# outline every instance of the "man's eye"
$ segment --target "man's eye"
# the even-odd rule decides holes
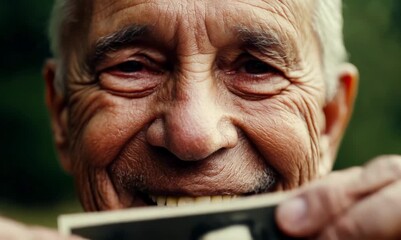
[[[249,60],[244,63],[241,70],[246,73],[251,74],[264,74],[269,73],[273,71],[273,68],[267,64],[259,60],[253,59],[254,60]]]
[[[137,61],[128,61],[123,63],[122,63],[116,66],[115,69],[116,70],[120,72],[126,73],[130,73],[142,71],[144,69],[144,65],[141,63]]]

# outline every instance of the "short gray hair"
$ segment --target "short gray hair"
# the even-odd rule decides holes
[[[326,100],[331,99],[335,94],[338,86],[337,75],[337,67],[342,63],[347,62],[347,53],[344,45],[343,34],[342,0],[315,0],[315,7],[313,21],[313,28],[317,35],[322,53],[322,61],[326,87]],[[71,26],[79,22],[78,15],[78,5],[81,0],[55,0],[55,3],[50,21],[49,36],[51,44],[51,49],[55,57],[60,63],[57,70],[55,87],[60,91],[64,91],[66,87],[65,82],[66,51],[71,49],[62,49],[67,47],[69,35],[73,34]]]
[[[56,58],[58,62],[56,71],[55,76],[56,76],[55,83],[55,87],[58,92],[64,92],[65,88],[65,66],[66,61],[65,54],[65,48],[63,39],[67,30],[67,26],[71,25],[71,21],[75,21],[76,16],[72,2],[73,1],[67,0],[55,0],[54,6],[51,14],[49,28],[49,33],[50,47],[54,57]]]
[[[347,52],[344,44],[343,31],[342,1],[343,0],[315,0],[315,10],[313,24],[314,29],[318,36],[320,43],[322,54],[324,76],[326,80],[326,99],[328,100],[334,97],[338,86],[337,75],[337,67],[348,60]]]

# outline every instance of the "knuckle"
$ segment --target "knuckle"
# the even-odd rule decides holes
[[[393,156],[395,155],[388,157],[388,166],[393,173],[399,178],[401,178],[401,156]]]
[[[311,214],[316,215],[321,215],[322,212],[325,212],[328,219],[333,218],[345,209],[347,208],[347,203],[344,189],[339,185],[330,185],[328,186],[320,186],[315,189],[312,194],[309,195],[309,202],[311,207],[312,205],[312,210]]]
[[[320,240],[342,240],[338,234],[333,226],[329,226],[321,233],[315,238],[313,239]]]
[[[316,206],[320,206],[318,210],[328,212],[333,216],[336,216],[343,211],[348,208],[353,201],[352,195],[350,194],[348,186],[358,178],[363,171],[363,168],[359,167],[354,167],[349,169],[333,173],[326,181],[320,182],[315,185],[310,189],[309,194],[310,201]]]
[[[397,179],[401,178],[401,156],[397,155],[384,155],[378,157],[374,159],[372,164],[376,170],[377,171],[381,171],[387,175],[391,174],[391,176]]]
[[[381,203],[380,203],[383,208],[383,212],[386,208],[390,210],[392,214],[396,214],[396,213],[401,216],[401,204],[400,206],[401,198],[401,180],[395,183],[390,187],[382,191],[381,192],[379,196],[380,198]]]
[[[357,221],[352,218],[348,217],[342,217],[335,223],[334,230],[335,234],[337,237],[337,239],[365,239],[362,237],[366,235],[364,235],[363,225],[361,224]]]

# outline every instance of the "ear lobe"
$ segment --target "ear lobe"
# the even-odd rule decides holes
[[[71,163],[69,155],[69,143],[67,127],[68,127],[68,117],[66,105],[65,100],[65,96],[55,88],[56,74],[57,65],[55,59],[50,59],[46,61],[43,70],[43,75],[45,82],[45,99],[47,107],[49,112],[53,136],[57,151],[60,162],[65,171],[71,172]]]
[[[340,66],[338,74],[338,88],[334,98],[327,103],[323,110],[325,115],[326,125],[323,135],[327,138],[329,146],[328,149],[329,158],[332,161],[330,165],[331,166],[335,159],[341,141],[352,114],[357,92],[359,76],[358,71],[354,65],[347,63]]]

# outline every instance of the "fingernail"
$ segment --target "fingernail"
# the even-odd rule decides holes
[[[284,203],[279,206],[278,212],[278,216],[281,220],[281,222],[286,226],[284,227],[288,227],[292,229],[301,227],[303,224],[307,216],[307,204],[305,200],[301,197],[297,197],[290,200],[284,202]]]

